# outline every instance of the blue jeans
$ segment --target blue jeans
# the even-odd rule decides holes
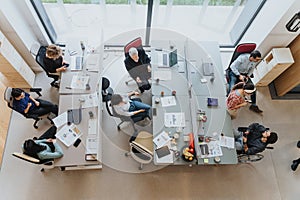
[[[236,130],[233,130],[233,132],[235,140],[235,146],[236,150],[241,151],[243,150],[243,132],[240,132]]]
[[[135,111],[137,111],[141,109],[144,109],[145,111],[149,116],[149,111],[151,107],[151,106],[148,105],[139,101],[135,100],[131,101],[130,104],[129,110],[130,112]]]

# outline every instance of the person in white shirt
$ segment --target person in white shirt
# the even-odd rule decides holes
[[[111,103],[116,113],[120,115],[127,116],[133,116],[140,113],[145,113],[145,116],[149,116],[149,112],[151,107],[147,104],[143,103],[138,99],[130,99],[128,98],[134,95],[139,95],[139,93],[134,91],[129,93],[128,92],[127,96],[122,96],[119,94],[113,94],[111,98]]]

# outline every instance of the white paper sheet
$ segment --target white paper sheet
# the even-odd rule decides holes
[[[176,105],[176,100],[174,96],[168,96],[166,97],[161,97],[162,108],[163,107],[173,106]]]
[[[168,133],[164,131],[162,132],[153,139],[153,141],[157,147],[158,148],[162,147],[163,146],[168,142],[171,140],[171,139],[168,134]]]
[[[92,136],[93,135],[95,136],[97,133],[97,119],[89,119],[88,128],[88,136]]]
[[[225,147],[232,149],[234,149],[235,142],[233,137],[223,136],[219,136],[220,146]]]
[[[71,126],[67,125],[63,126],[56,134],[55,136],[64,144],[68,147],[72,145],[81,135],[82,134],[80,130],[73,124],[69,125]]]
[[[220,144],[220,142],[218,141],[210,141],[208,144],[207,142],[209,154],[207,155],[200,155],[201,158],[208,158],[212,157],[221,156],[223,155],[222,150]]]
[[[53,120],[54,123],[57,128],[58,128],[67,123],[67,112],[65,112],[59,115],[55,118]]]
[[[97,154],[98,152],[98,139],[93,137],[87,137],[86,142],[86,154]]]
[[[72,77],[71,88],[74,89],[81,89],[85,90],[89,80],[89,76],[75,75]]]
[[[83,102],[82,104],[82,108],[97,107],[99,102],[99,100],[97,94],[98,93],[92,93],[94,94],[81,95],[80,100],[81,98],[81,102]]]
[[[184,113],[165,113],[164,118],[164,123],[166,127],[185,127],[185,117]]]

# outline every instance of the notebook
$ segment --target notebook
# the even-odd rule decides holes
[[[159,158],[161,158],[170,154],[171,153],[169,148],[166,144],[165,146],[163,146],[155,150],[158,157]]]
[[[83,57],[81,56],[72,56],[71,59],[71,71],[78,71],[82,70]]]

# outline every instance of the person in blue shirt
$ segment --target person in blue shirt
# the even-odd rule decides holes
[[[57,116],[58,114],[58,106],[53,104],[53,103],[40,99],[35,99],[23,90],[19,88],[13,88],[11,94],[12,97],[14,98],[13,103],[13,109],[20,113],[24,115],[34,115],[43,116],[41,115],[47,114],[51,112]]]
[[[29,139],[25,141],[22,147],[23,149],[24,154],[31,156],[40,160],[51,159],[59,158],[63,156],[63,151],[61,147],[56,142],[55,138],[55,134],[57,129],[55,126],[53,126],[47,130],[42,136],[37,139]]]

